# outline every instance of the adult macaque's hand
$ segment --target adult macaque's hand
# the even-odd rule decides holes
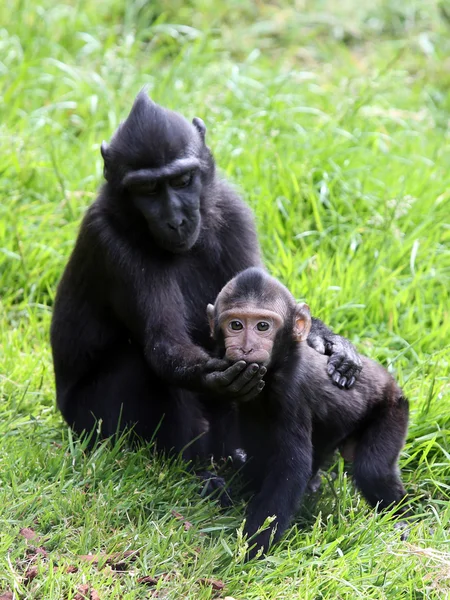
[[[203,383],[206,390],[215,394],[222,396],[228,396],[232,399],[243,401],[247,401],[252,399],[258,395],[264,387],[265,383],[262,378],[267,371],[265,367],[261,367],[256,363],[247,364],[245,361],[238,361],[230,366],[229,361],[217,359],[211,359],[206,363],[203,378]]]

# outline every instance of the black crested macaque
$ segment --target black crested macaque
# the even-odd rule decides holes
[[[249,268],[236,276],[220,292],[214,306],[209,305],[207,310],[212,336],[216,341],[219,355],[232,363],[243,360],[267,368],[265,389],[252,401],[236,403],[237,438],[232,439],[248,455],[243,467],[243,478],[255,494],[249,504],[245,532],[252,537],[270,515],[276,515],[274,523],[250,542],[255,544],[248,554],[253,558],[260,547],[267,551],[273,530],[275,542],[281,537],[298,506],[309,481],[338,447],[345,458],[354,461],[353,475],[355,483],[371,506],[386,508],[403,500],[406,495],[399,474],[397,462],[406,437],[408,421],[408,402],[392,376],[379,364],[362,355],[363,369],[354,386],[345,391],[333,386],[326,373],[327,359],[309,347],[306,342],[311,326],[310,310],[306,304],[297,304],[291,293],[278,281],[259,268]]]
[[[183,453],[186,459],[208,454],[210,441],[208,433],[209,421],[221,415],[209,415],[199,399],[199,392],[245,400],[257,395],[264,385],[264,367],[241,360],[233,364],[211,358],[212,346],[204,306],[213,301],[224,284],[237,273],[250,266],[262,264],[252,213],[230,186],[217,175],[213,157],[205,142],[205,124],[197,117],[190,123],[178,114],[157,105],[142,91],[137,97],[129,115],[114,134],[110,143],[101,146],[106,181],[84,217],[75,246],[59,285],[54,305],[51,338],[56,385],[57,404],[68,424],[79,433],[97,428],[105,438],[131,426],[139,437],[148,440],[155,436],[158,448]],[[329,370],[336,385],[351,386],[361,367],[359,359],[352,345],[326,328],[320,321],[314,319],[310,344],[329,356]]]

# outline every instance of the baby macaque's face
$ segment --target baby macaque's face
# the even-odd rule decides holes
[[[241,309],[237,308],[225,311],[220,316],[219,325],[224,336],[225,348],[225,357],[232,362],[243,360],[249,363],[257,363],[264,367],[270,363],[275,339],[278,332],[283,325],[283,320],[280,315],[272,311],[249,306]]]
[[[260,268],[250,268],[240,273],[226,284],[217,296],[215,305],[209,304],[206,309],[212,338],[218,341],[221,350],[225,349],[225,358],[234,363],[242,360],[248,363],[256,363],[265,367],[269,366],[272,359],[286,351],[282,346],[290,341],[301,342],[306,340],[311,326],[311,316],[307,304],[297,304],[288,289]]]

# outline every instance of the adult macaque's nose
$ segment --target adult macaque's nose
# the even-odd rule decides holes
[[[169,228],[176,231],[184,227],[186,220],[183,218],[180,218],[176,219],[172,219],[171,221],[167,222],[167,224]]]

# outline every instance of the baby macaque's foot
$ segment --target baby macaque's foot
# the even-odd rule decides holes
[[[311,493],[315,493],[320,489],[322,481],[322,476],[320,472],[318,472],[309,480],[307,488],[307,491]]]
[[[401,541],[405,541],[408,539],[410,532],[409,524],[404,521],[400,521],[394,524],[394,529],[400,533],[400,539]]]
[[[201,471],[196,473],[201,479],[203,484],[202,491],[202,495],[211,496],[219,501],[220,505],[223,507],[229,507],[233,504],[230,493],[230,490],[227,486],[224,478],[220,477],[209,471]]]

